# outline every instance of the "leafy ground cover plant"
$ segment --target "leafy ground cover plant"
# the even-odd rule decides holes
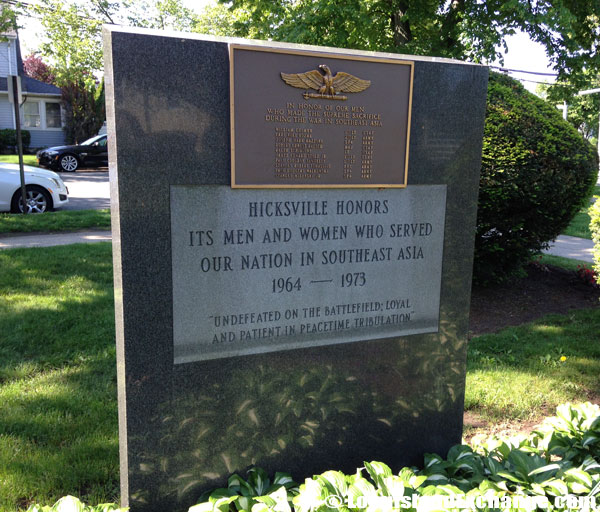
[[[528,436],[521,435],[506,439],[492,438],[475,449],[464,444],[451,448],[446,458],[433,454],[425,454],[424,469],[403,468],[395,475],[387,464],[379,462],[367,462],[351,476],[338,471],[329,471],[305,480],[299,487],[295,487],[286,476],[279,486],[275,482],[267,488],[266,474],[254,468],[249,474],[248,482],[244,482],[238,475],[231,476],[229,488],[215,490],[206,500],[190,508],[189,512],[328,512],[334,509],[347,511],[428,510],[431,502],[422,507],[419,502],[422,497],[445,496],[464,501],[461,510],[508,510],[518,497],[536,499],[538,503],[546,503],[545,510],[574,510],[573,503],[591,503],[600,493],[600,408],[590,403],[576,405],[566,404],[558,407],[556,416],[548,419]],[[442,505],[435,508],[441,512],[455,508]],[[256,485],[256,479],[259,474],[265,485]],[[267,493],[258,495],[265,488]]]
[[[589,268],[585,264],[578,266],[577,270],[577,274],[578,278],[588,285],[593,286],[600,286],[598,283],[598,278],[594,270]]]
[[[120,508],[116,505],[111,503],[105,504],[101,504],[94,506],[89,506],[82,502],[78,498],[71,496],[66,496],[58,500],[53,506],[48,506],[32,505],[26,512],[126,512],[127,508]]]

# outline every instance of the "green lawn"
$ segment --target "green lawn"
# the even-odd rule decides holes
[[[590,221],[590,217],[588,214],[588,207],[586,206],[577,213],[569,225],[562,234],[572,236],[589,239],[591,239],[591,235],[589,227]],[[596,185],[594,189],[594,196],[600,196],[600,186]]]
[[[587,207],[579,211],[572,220],[571,222],[563,232],[562,234],[577,237],[589,239],[591,240],[591,233],[589,228],[590,222],[590,218]]]
[[[19,163],[18,155],[0,155],[0,162],[13,163]],[[37,166],[37,160],[35,155],[23,155],[24,165]]]
[[[103,210],[83,210],[47,212],[42,214],[27,215],[0,213],[0,233],[50,232],[71,231],[86,229],[110,229],[110,212],[107,208]]]
[[[35,502],[50,505],[66,493],[79,496],[89,503],[118,501],[118,443],[111,244],[100,243],[37,249],[0,250],[0,510],[11,512]],[[465,408],[492,422],[537,419],[554,412],[555,406],[566,401],[580,401],[600,396],[600,340],[600,310],[585,310],[562,316],[550,316],[533,324],[507,329],[499,333],[474,338],[469,344]]]
[[[568,315],[550,315],[532,324],[504,329],[500,333],[480,336],[471,340],[469,348],[465,409],[476,412],[488,421],[538,419],[553,412],[558,404],[568,401],[580,402],[600,396],[600,341],[598,337],[600,330],[600,309],[575,311]]]
[[[544,265],[551,265],[557,267],[561,267],[567,270],[576,272],[580,267],[586,266],[591,269],[592,264],[584,261],[561,257],[548,254],[540,254],[533,262]]]
[[[32,502],[51,504],[62,495],[73,494],[95,503],[116,500],[118,496],[118,450],[111,243],[0,251],[0,511],[14,511],[17,504],[24,509]]]

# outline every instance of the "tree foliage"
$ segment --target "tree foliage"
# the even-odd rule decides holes
[[[194,27],[197,17],[192,11],[184,6],[182,0],[122,0],[118,1],[100,0],[85,0],[77,2],[64,2],[64,0],[40,0],[36,3],[30,3],[27,8],[30,14],[40,18],[45,32],[45,40],[39,48],[40,54],[50,60],[56,73],[56,83],[60,86],[77,82],[81,82],[89,86],[103,68],[101,29],[103,24],[118,24],[139,27],[188,31]]]
[[[596,93],[588,95],[578,95],[579,88],[569,82],[559,81],[553,84],[539,84],[536,88],[536,94],[545,99],[552,104],[566,103],[568,106],[568,116],[567,120],[588,140],[597,139],[598,135],[598,127],[600,107],[600,94]],[[588,79],[585,89],[595,89],[600,87],[600,76],[586,71],[584,74]]]
[[[0,5],[0,34],[2,34],[18,29],[18,16],[19,12],[15,7],[7,2],[2,2]],[[0,35],[0,39],[4,38]]]
[[[36,4],[30,4],[30,8],[39,16],[47,39],[41,43],[40,53],[51,60],[56,77],[56,85],[61,87],[69,84],[82,82],[90,86],[95,80],[94,73],[102,68],[102,48],[99,36],[102,24],[102,20],[94,18],[90,10],[86,5],[78,3],[67,3],[60,0],[42,0]]]
[[[531,38],[544,46],[552,64],[562,77],[580,76],[584,69],[600,69],[600,58],[597,53],[600,30],[600,5],[597,0],[378,0],[230,0],[218,0],[230,4],[234,34],[244,37],[340,47],[466,59],[478,62],[502,59],[501,51],[506,37],[520,30],[527,32]]]
[[[62,94],[62,101],[65,112],[65,123],[64,130],[67,143],[81,143],[86,139],[98,133],[105,119],[104,94],[104,81],[99,84],[87,84],[79,82],[71,82],[66,84],[61,88]]]
[[[26,75],[36,80],[49,84],[54,84],[56,79],[53,69],[49,65],[45,63],[39,55],[32,54],[23,59],[23,69]]]
[[[65,120],[65,133],[68,142],[80,142],[97,133],[105,119],[104,106],[104,86],[97,81],[103,66],[101,28],[104,23],[119,24],[162,29],[190,30],[195,21],[193,13],[183,6],[182,0],[125,0],[119,1],[91,0],[69,3],[62,0],[42,0],[27,5],[30,13],[40,18],[46,38],[40,47],[40,54],[50,60],[53,77],[52,82],[61,88]],[[41,59],[32,57],[26,60],[25,65],[31,68],[29,76],[45,81]]]

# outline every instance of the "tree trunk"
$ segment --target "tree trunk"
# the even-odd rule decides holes
[[[405,45],[412,40],[412,36],[409,22],[401,19],[406,13],[409,7],[404,2],[400,2],[397,8],[393,9],[391,17],[391,25],[393,33],[393,39],[395,47],[400,47]]]

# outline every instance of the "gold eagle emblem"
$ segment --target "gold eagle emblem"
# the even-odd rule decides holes
[[[341,95],[342,92],[355,93],[363,91],[368,88],[372,83],[368,80],[364,80],[345,72],[338,72],[334,77],[328,65],[320,64],[317,70],[313,70],[302,73],[293,74],[281,73],[281,77],[285,83],[296,88],[317,90],[318,94],[305,91],[303,95],[304,99],[313,98],[319,98],[337,100],[347,100],[347,96]]]

